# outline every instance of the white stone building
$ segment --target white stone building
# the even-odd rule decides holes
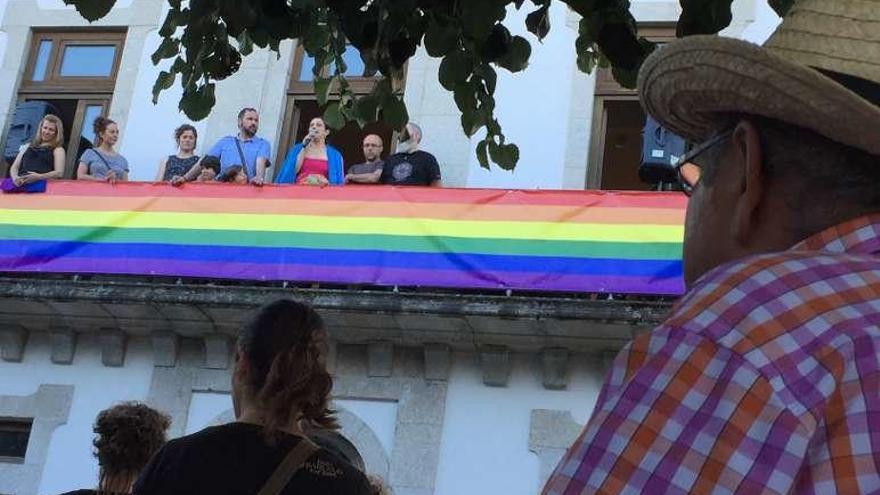
[[[346,433],[363,453],[369,470],[386,478],[398,495],[534,494],[591,412],[609,358],[635,331],[649,327],[661,317],[662,303],[478,296],[329,293],[319,290],[302,292],[327,316],[334,345],[335,400]],[[173,415],[172,434],[181,435],[230,418],[228,369],[230,341],[243,312],[272,296],[279,289],[237,288],[234,301],[217,288],[200,289],[144,283],[4,279],[0,286],[0,447],[13,450],[0,456],[0,493],[21,495],[57,493],[94,484],[98,468],[91,454],[91,424],[98,411],[122,400],[145,400]],[[552,32],[543,43],[534,43],[531,65],[523,74],[499,76],[497,113],[509,139],[521,147],[521,161],[514,173],[480,170],[473,151],[475,143],[462,135],[454,99],[437,83],[438,62],[420,51],[407,67],[405,98],[411,117],[425,130],[424,147],[439,157],[445,185],[464,187],[571,189],[640,187],[634,175],[643,117],[633,94],[619,88],[605,76],[578,73],[573,52],[578,18],[559,3],[552,9]],[[0,0],[0,128],[4,137],[15,103],[30,99],[51,100],[65,115],[74,136],[90,138],[86,122],[102,111],[121,124],[120,150],[132,163],[132,180],[152,180],[160,157],[173,152],[172,129],[186,120],[177,110],[178,91],[168,90],[154,107],[149,93],[159,69],[148,60],[158,43],[163,0],[119,0],[108,17],[90,25],[60,0]],[[247,58],[239,73],[218,85],[217,105],[209,118],[198,124],[201,152],[219,137],[234,131],[238,109],[251,105],[261,111],[260,135],[271,141],[276,158],[287,149],[299,120],[314,110],[313,96],[296,75],[303,73],[301,50],[289,41],[281,45],[280,57],[264,51]],[[735,20],[726,33],[761,43],[779,22],[763,0],[735,0]],[[634,13],[648,35],[665,39],[679,13],[677,0],[634,1]],[[372,296],[380,309],[364,310],[352,300]],[[25,438],[25,450],[15,451],[15,440]],[[511,26],[526,13],[512,12]],[[71,74],[89,75],[85,83]]]

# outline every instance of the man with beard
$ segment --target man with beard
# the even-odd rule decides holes
[[[392,185],[441,186],[441,176],[439,164],[433,155],[419,149],[422,136],[421,128],[416,124],[411,122],[406,125],[405,131],[401,136],[396,153],[386,159],[380,179],[380,183]]]
[[[220,161],[220,175],[225,174],[229,168],[235,165],[242,165],[250,183],[258,186],[263,184],[266,170],[271,151],[271,144],[263,138],[257,136],[259,117],[257,110],[253,108],[243,108],[238,115],[238,134],[224,136],[210,149],[206,156],[217,156]],[[200,161],[187,172],[184,177],[185,181],[193,181],[199,176],[202,167]]]

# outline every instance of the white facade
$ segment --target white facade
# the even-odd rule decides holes
[[[444,183],[448,186],[518,188],[585,188],[593,113],[593,92],[596,76],[580,73],[575,66],[574,48],[578,17],[559,2],[551,10],[552,30],[542,43],[524,29],[525,10],[509,12],[509,25],[533,43],[531,66],[522,73],[512,74],[500,69],[497,90],[497,114],[509,140],[520,145],[521,159],[516,171],[484,170],[478,167],[474,151],[479,135],[469,140],[460,132],[459,113],[450,94],[437,81],[438,62],[420,49],[408,67],[405,98],[412,121],[419,122],[424,131],[424,148],[434,153],[443,167]],[[159,159],[175,150],[171,130],[187,120],[176,108],[180,91],[176,87],[163,93],[157,105],[151,103],[151,87],[162,66],[154,67],[148,58],[158,44],[158,29],[167,8],[161,0],[119,0],[111,13],[91,27],[129,27],[109,115],[120,123],[121,137],[119,148],[132,164],[132,180],[153,180]],[[208,119],[195,124],[200,132],[199,151],[204,152],[217,138],[235,131],[236,114],[243,106],[253,106],[261,111],[260,135],[272,142],[273,151],[288,144],[279,142],[295,43],[287,42],[281,44],[280,57],[265,50],[246,58],[239,72],[218,85],[217,105]],[[27,61],[31,27],[81,27],[90,26],[60,0],[4,0],[0,5],[0,126],[4,134]],[[725,34],[762,43],[779,21],[763,0],[738,0],[734,2],[735,18]],[[673,23],[679,14],[678,2],[636,0],[632,6],[639,23]]]
[[[485,386],[477,352],[456,352],[447,379],[436,383],[404,366],[385,379],[372,377],[340,356],[336,394],[349,428],[357,426],[369,467],[388,477],[397,494],[535,494],[565,445],[592,411],[607,361],[593,356],[572,356],[569,385],[564,391],[543,388],[536,354],[513,354],[507,387]],[[0,417],[22,410],[47,415],[46,427],[22,466],[0,464],[0,493],[51,494],[94,485],[98,468],[91,454],[92,423],[97,412],[121,400],[144,400],[173,408],[177,435],[229,418],[227,370],[213,370],[197,388],[198,377],[179,394],[162,389],[180,368],[155,367],[153,349],[147,337],[130,338],[122,367],[109,367],[102,363],[102,343],[97,337],[79,336],[72,365],[53,364],[50,334],[30,334],[21,363],[0,361]],[[557,1],[551,11],[552,30],[542,44],[533,38],[532,65],[522,74],[499,73],[497,114],[509,140],[519,145],[522,157],[515,172],[480,170],[473,151],[479,136],[470,141],[460,131],[459,114],[451,96],[437,81],[438,62],[420,50],[409,64],[405,98],[412,120],[421,124],[425,134],[423,148],[434,153],[442,165],[445,186],[582,189],[586,182],[592,128],[595,76],[579,73],[575,65],[574,45],[578,18]],[[130,159],[133,180],[153,180],[159,158],[173,152],[172,128],[187,120],[177,109],[178,88],[164,92],[156,106],[151,103],[151,87],[160,69],[148,61],[158,42],[158,29],[164,14],[161,0],[118,0],[113,12],[93,26],[126,26],[128,31],[109,114],[121,127],[120,152]],[[261,111],[260,134],[278,148],[295,44],[284,42],[279,57],[263,50],[247,58],[239,73],[218,85],[217,105],[209,118],[198,124],[201,152],[222,135],[233,133],[238,109],[252,105]],[[0,128],[4,134],[22,79],[33,27],[85,27],[90,26],[60,0],[0,0]],[[734,21],[727,34],[762,43],[779,22],[764,0],[736,0]],[[635,1],[633,9],[639,22],[673,22],[680,14],[677,0]],[[523,27],[525,12],[510,12],[510,25]]]
[[[578,426],[587,420],[598,392],[607,357],[573,356],[567,390],[547,390],[542,385],[535,354],[511,354],[510,380],[505,388],[484,386],[478,354],[466,352],[453,353],[448,380],[437,382],[407,375],[413,371],[406,362],[409,358],[398,352],[391,377],[366,379],[358,370],[356,349],[349,349],[347,358],[337,357],[335,407],[343,412],[343,432],[352,437],[366,459],[368,470],[381,474],[395,487],[395,494],[430,493],[450,495],[496,493],[535,494],[564,446],[556,446],[548,462],[535,452],[533,416],[538,409],[571,413]],[[187,367],[182,357],[178,368],[154,367],[152,346],[149,338],[135,337],[128,339],[123,366],[113,368],[102,363],[103,344],[98,337],[81,334],[77,340],[72,364],[52,364],[53,343],[49,333],[31,333],[20,362],[0,362],[0,416],[14,416],[14,403],[39,392],[46,385],[70,387],[69,404],[45,403],[32,411],[35,418],[55,412],[43,409],[66,409],[66,414],[50,434],[47,449],[40,449],[39,439],[32,438],[24,465],[0,463],[0,493],[52,494],[95,485],[97,465],[92,453],[92,424],[98,412],[122,400],[143,400],[173,415],[172,435],[188,433],[231,419],[231,401],[228,392],[228,370],[205,370],[202,366]],[[196,386],[177,403],[167,400],[162,389],[175,389],[174,372],[214,374],[208,387]],[[411,379],[433,391],[405,405],[404,395],[419,387],[405,383],[399,399],[394,401],[394,385]],[[433,492],[408,487],[426,472],[432,474]],[[403,448],[414,464],[403,470],[389,468]],[[412,427],[406,416],[416,423],[425,422],[431,426],[418,434],[401,437],[401,431]],[[26,473],[40,472],[36,479],[24,480]],[[412,440],[414,446],[399,445]],[[374,438],[372,445],[363,438]]]

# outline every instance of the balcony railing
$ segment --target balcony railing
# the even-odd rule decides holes
[[[115,184],[59,181],[50,183],[45,194],[0,194],[0,272],[124,274],[271,281],[537,291],[674,295],[682,293],[681,248],[685,197],[676,193],[454,189],[365,186],[328,187],[284,186],[249,187],[220,184],[188,184],[178,189],[164,184],[134,183]]]

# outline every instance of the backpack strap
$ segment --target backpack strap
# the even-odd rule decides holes
[[[256,495],[279,495],[287,485],[295,474],[299,471],[307,460],[319,450],[319,449],[312,441],[303,436],[300,441],[289,452]]]

